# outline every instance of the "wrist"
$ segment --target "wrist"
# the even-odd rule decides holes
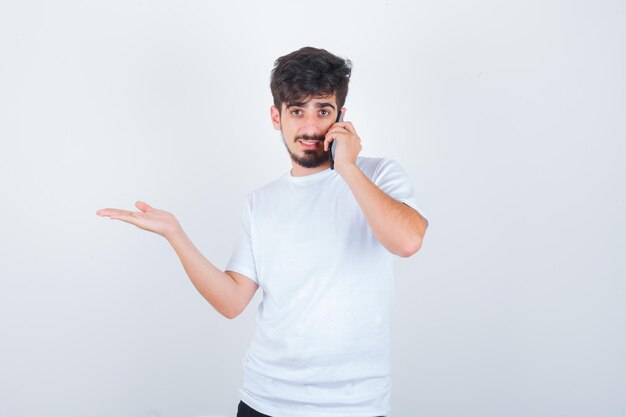
[[[347,180],[360,172],[360,168],[355,164],[357,163],[352,163],[343,166],[335,167],[336,171],[347,181]]]
[[[182,240],[186,238],[186,235],[184,231],[181,227],[178,227],[168,232],[163,234],[163,237],[171,244],[173,244]]]

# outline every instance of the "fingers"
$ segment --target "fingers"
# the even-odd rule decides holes
[[[146,212],[153,209],[151,206],[146,203],[142,201],[138,201],[135,203],[135,207],[136,207],[143,212]]]
[[[102,217],[108,217],[118,219],[123,217],[124,218],[130,218],[133,216],[133,212],[126,210],[117,209],[111,208],[104,208],[106,209],[101,209],[96,212],[96,214]]]
[[[131,211],[112,208],[105,208],[97,211],[96,214],[102,217],[108,217],[113,220],[120,220],[139,227],[143,221],[144,213],[142,212],[135,212]]]
[[[329,129],[325,136],[324,145],[324,150],[327,151],[335,138],[342,134],[348,134],[349,132],[336,124]]]
[[[96,214],[103,217],[108,217],[115,213],[115,211],[118,209],[105,208],[104,209],[100,209],[96,211]]]
[[[330,137],[327,135],[325,139],[323,144],[324,148],[324,151],[328,151],[330,145],[334,139],[335,138]]]
[[[348,121],[349,122],[337,122],[332,126],[330,130],[332,130],[334,128],[339,127],[343,128],[349,132],[355,135],[357,135],[356,131],[352,123]]]
[[[133,212],[128,210],[124,210],[112,208],[106,208],[102,209],[96,210],[96,214],[103,217],[118,217],[122,216],[129,217],[133,217],[134,214],[140,214],[137,212]],[[135,206],[142,212],[146,212],[150,210],[154,210],[154,208],[142,201],[136,201]]]
[[[332,142],[334,141],[337,136],[336,132],[331,135],[331,133],[328,133],[324,141],[324,150],[327,151],[329,150]]]
[[[352,123],[348,121],[349,122],[335,122],[329,129],[326,135],[324,143],[324,150],[327,152],[332,142],[338,135],[343,134],[350,134],[358,137],[355,129]],[[360,143],[360,137],[359,140]]]
[[[131,212],[127,210],[124,210],[112,208],[103,208],[105,209],[100,209],[95,213],[98,215],[104,217],[108,217],[125,215],[129,215]]]
[[[350,122],[345,123],[341,122],[340,123],[336,123],[330,128],[325,137],[324,144],[324,150],[328,152],[330,145],[336,138],[344,136],[352,136],[356,137],[360,145],[361,139],[355,132]],[[349,126],[352,130],[348,130]],[[341,125],[346,124],[346,127]]]
[[[122,211],[118,214],[116,214],[109,217],[112,219],[119,220],[135,225],[137,225],[137,220],[136,215],[140,213],[127,211]]]

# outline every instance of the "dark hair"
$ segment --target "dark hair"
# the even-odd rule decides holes
[[[351,61],[336,56],[323,49],[304,47],[298,50],[277,59],[272,70],[270,86],[275,106],[282,112],[282,103],[291,103],[308,99],[312,97],[329,97],[335,92],[338,110],[344,105],[348,91],[348,85],[352,67]]]

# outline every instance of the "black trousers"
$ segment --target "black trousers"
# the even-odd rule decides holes
[[[261,413],[253,409],[246,404],[242,401],[241,400],[238,406],[238,411],[236,417],[271,417],[269,416]]]
[[[236,417],[271,417],[269,416],[261,413],[253,409],[243,402],[241,400],[238,406],[238,411]]]

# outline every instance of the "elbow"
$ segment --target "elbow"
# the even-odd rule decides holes
[[[425,222],[424,228],[419,231],[413,233],[405,239],[403,243],[394,253],[399,256],[407,258],[415,254],[421,249],[424,235],[428,224],[424,218]]]
[[[398,256],[407,258],[415,254],[421,249],[424,235],[429,224],[428,220],[419,214],[420,221],[416,222],[415,227],[411,227],[409,234],[404,237],[402,243],[392,252]]]
[[[396,255],[402,257],[407,258],[413,255],[418,252],[421,248],[422,244],[422,237],[417,237],[419,238],[409,240],[402,246],[396,251]]]
[[[242,312],[244,308],[240,308],[240,306],[236,305],[229,305],[227,306],[221,306],[221,308],[214,307],[218,313],[219,313],[224,317],[228,319],[232,320],[239,316]]]
[[[424,235],[426,230],[428,226],[428,220],[422,217],[423,221],[422,228],[412,234],[404,243],[396,254],[399,256],[407,258],[415,254],[421,249]]]
[[[219,311],[221,315],[230,320],[234,319],[240,315],[242,311],[242,309],[226,309],[228,310]]]

